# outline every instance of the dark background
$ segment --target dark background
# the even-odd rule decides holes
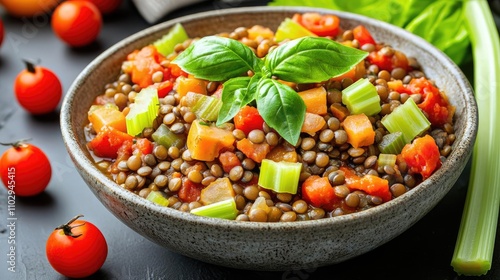
[[[0,142],[11,142],[25,138],[32,138],[31,143],[45,151],[52,164],[52,179],[46,191],[38,196],[30,198],[16,198],[16,273],[7,271],[8,234],[6,213],[7,197],[5,188],[0,189],[0,279],[65,279],[51,268],[45,256],[45,241],[54,228],[77,214],[84,214],[86,219],[98,226],[106,237],[109,248],[108,258],[100,271],[93,275],[92,279],[292,279],[462,279],[500,279],[500,240],[496,245],[493,266],[489,273],[482,277],[459,277],[450,266],[466,193],[469,172],[468,168],[450,192],[429,214],[407,231],[390,242],[364,255],[337,265],[308,270],[277,272],[244,271],[208,264],[176,254],[149,241],[128,228],[101,205],[79,176],[66,151],[60,133],[58,113],[42,117],[33,117],[21,109],[15,101],[12,88],[15,77],[24,67],[22,59],[31,59],[52,70],[58,75],[65,91],[84,67],[100,53],[122,39],[149,26],[129,1],[125,1],[117,12],[104,18],[104,25],[97,42],[83,49],[71,49],[56,38],[50,27],[50,19],[47,15],[29,19],[9,17],[0,7],[0,15],[4,23],[6,37],[0,51]],[[266,5],[269,1],[208,1],[180,9],[164,17],[161,21],[201,11],[244,6]],[[470,73],[471,65],[466,65],[463,71]],[[8,148],[0,146],[0,155]]]

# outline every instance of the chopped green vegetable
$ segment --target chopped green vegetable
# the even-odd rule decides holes
[[[152,88],[143,88],[136,96],[135,101],[126,117],[126,125],[128,134],[134,136],[141,134],[144,128],[152,127],[153,123],[156,118],[158,114],[159,108],[159,104],[158,93],[156,89]]]
[[[234,220],[238,214],[238,210],[237,209],[235,200],[232,198],[228,199],[217,202],[207,205],[192,209],[190,213],[200,216],[202,216],[225,219]]]
[[[404,138],[405,143],[409,143],[418,135],[429,129],[431,124],[420,109],[412,98],[408,98],[406,102],[396,108],[389,114],[383,117],[381,121],[387,130],[391,133],[398,132],[398,131],[402,133]]]
[[[222,102],[220,98],[199,94],[201,95],[191,109],[194,114],[200,119],[208,121],[216,121],[218,117],[220,110],[222,106]]]
[[[381,153],[390,154],[395,154],[395,155],[399,154],[402,150],[406,143],[402,132],[397,131],[397,132],[387,134],[383,136],[382,140],[378,145],[379,149]]]
[[[148,200],[162,206],[166,206],[165,207],[169,205],[169,200],[163,195],[161,191],[151,191],[146,198]]]
[[[176,147],[180,149],[185,145],[186,140],[186,136],[183,134],[177,134],[171,131],[168,126],[162,123],[152,135],[153,140],[158,144],[159,144],[167,148],[172,147]]]
[[[368,116],[375,115],[381,111],[380,101],[380,97],[375,86],[367,79],[361,78],[346,88],[342,92],[342,103],[346,105],[351,114],[359,114],[363,113]]]
[[[285,193],[296,194],[301,170],[302,164],[298,162],[277,162],[267,159],[263,159],[261,163],[260,174],[259,176],[258,185],[266,189],[272,190],[278,193]]]
[[[289,41],[277,47],[263,59],[258,58],[250,48],[237,40],[215,36],[208,36],[201,39],[192,44],[175,58],[174,62],[186,72],[200,78],[215,81],[225,81],[224,88],[228,87],[231,89],[223,90],[222,99],[223,104],[217,119],[218,125],[230,119],[244,106],[255,100],[257,104],[257,109],[267,124],[278,132],[285,140],[294,145],[298,142],[303,122],[305,118],[305,105],[303,101],[293,89],[278,82],[274,77],[290,82],[301,83],[313,83],[322,82],[351,70],[357,64],[367,57],[368,53],[357,49],[345,46],[331,39],[309,36]],[[240,77],[251,69],[254,73],[252,78]]]
[[[475,145],[472,155],[472,164],[469,185],[457,240],[451,263],[455,271],[459,274],[474,276],[486,274],[491,269],[497,227],[500,203],[500,150],[500,136],[497,113],[500,106],[500,88],[498,84],[500,77],[500,43],[497,29],[490,10],[486,0],[470,0],[464,2],[464,8],[466,21],[472,43],[474,66],[474,84],[480,121]]]
[[[393,154],[388,154],[380,153],[377,162],[378,166],[391,166],[391,167],[395,166],[397,158],[397,155]]]
[[[179,22],[170,29],[168,33],[161,38],[154,42],[153,44],[156,48],[158,52],[165,56],[169,55],[174,51],[174,47],[178,44],[182,43],[189,38],[183,26]]]
[[[307,36],[312,36],[316,37],[318,35],[316,35],[298,23],[289,18],[285,18],[285,19],[279,26],[276,31],[275,35],[275,39],[278,43],[286,39],[290,39],[291,40]]]

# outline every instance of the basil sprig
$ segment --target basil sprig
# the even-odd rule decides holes
[[[262,59],[258,58],[250,48],[237,40],[216,36],[207,36],[197,41],[177,56],[174,62],[186,72],[198,78],[213,81],[223,81],[222,100],[223,104],[218,116],[217,126],[232,119],[240,109],[250,103],[255,101],[259,112],[266,123],[275,130],[287,141],[292,144],[296,144],[299,138],[302,125],[304,121],[306,108],[302,98],[291,88],[281,83],[277,79],[298,83],[316,83],[325,81],[348,71],[365,58],[368,54],[361,50],[345,46],[330,39],[317,37],[304,37],[290,41],[279,46]],[[255,74],[251,77],[245,76],[249,70]]]

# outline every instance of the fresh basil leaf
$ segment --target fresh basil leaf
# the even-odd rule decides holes
[[[259,81],[258,87],[257,104],[258,110],[263,119],[269,126],[277,131],[285,140],[294,145],[299,141],[300,133],[305,117],[305,112],[306,108],[303,100],[293,89],[273,79],[264,78]]]
[[[239,41],[218,36],[206,36],[195,42],[177,56],[172,62],[180,66],[182,70],[198,78],[213,81],[224,81],[234,77],[243,76],[248,70],[259,71],[262,65],[262,61],[254,54],[250,48]]]
[[[248,90],[248,89],[251,84],[251,77],[238,77],[230,79],[223,84],[222,96],[221,97],[222,102],[222,106],[219,112],[217,121],[216,125],[220,125],[230,120],[237,114],[240,109],[255,99],[255,93]]]
[[[269,69],[273,76],[286,81],[300,83],[311,83],[322,82],[351,70],[354,66],[367,57],[368,53],[354,48],[345,46],[330,39],[318,37],[304,37],[290,41],[278,47],[265,58],[265,66]]]

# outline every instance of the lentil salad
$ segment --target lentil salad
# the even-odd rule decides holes
[[[194,151],[188,147],[189,135],[195,126],[199,130],[215,127],[204,118],[200,120],[193,109],[201,95],[219,98],[225,81],[211,81],[193,77],[176,64],[174,59],[201,38],[193,38],[176,45],[172,54],[162,55],[151,44],[129,55],[116,82],[107,85],[103,93],[96,98],[95,107],[89,110],[89,123],[87,127],[90,151],[103,158],[96,163],[102,171],[108,173],[119,185],[145,198],[158,193],[167,201],[165,205],[186,212],[228,199],[233,200],[237,211],[235,219],[241,221],[278,222],[317,219],[342,215],[370,208],[395,198],[414,188],[432,173],[449,154],[454,140],[452,116],[454,111],[445,96],[423,72],[416,58],[407,57],[400,51],[374,40],[366,29],[359,35],[359,30],[343,30],[339,28],[336,33],[322,37],[368,53],[367,58],[346,73],[319,83],[294,83],[279,81],[293,88],[306,101],[309,93],[316,96],[318,91],[324,95],[327,111],[307,112],[319,117],[318,128],[305,127],[296,143],[291,144],[259,117],[259,113],[252,104],[242,107],[234,118],[221,126],[229,135],[229,144],[223,146],[211,157],[193,157]],[[385,162],[381,158],[380,145],[390,133],[382,122],[385,117],[409,100],[417,104],[432,125],[415,138],[428,140],[420,147],[414,142],[405,144],[405,148]],[[370,122],[372,141],[367,144],[355,142],[345,120],[352,115],[343,99],[348,88],[361,79],[368,81],[375,88],[380,104],[380,112],[365,117]],[[259,185],[259,173],[264,160],[300,163],[300,171],[296,193],[274,191]],[[150,127],[146,127],[137,135],[128,135],[122,120],[131,110],[138,94],[147,87],[153,87],[157,92],[160,104],[157,115]],[[258,58],[264,58],[275,49],[290,40],[278,42],[273,31],[261,26],[239,28],[218,36],[239,41],[250,48]],[[101,125],[93,113],[99,109],[121,114],[113,125]],[[153,135],[166,127],[179,141],[170,145],[162,145]],[[141,60],[148,60],[147,71],[140,71]],[[424,157],[414,150],[433,151]],[[415,163],[405,155],[420,159]],[[255,74],[250,71],[244,75],[251,76]],[[207,147],[203,146],[202,151],[207,152]]]

